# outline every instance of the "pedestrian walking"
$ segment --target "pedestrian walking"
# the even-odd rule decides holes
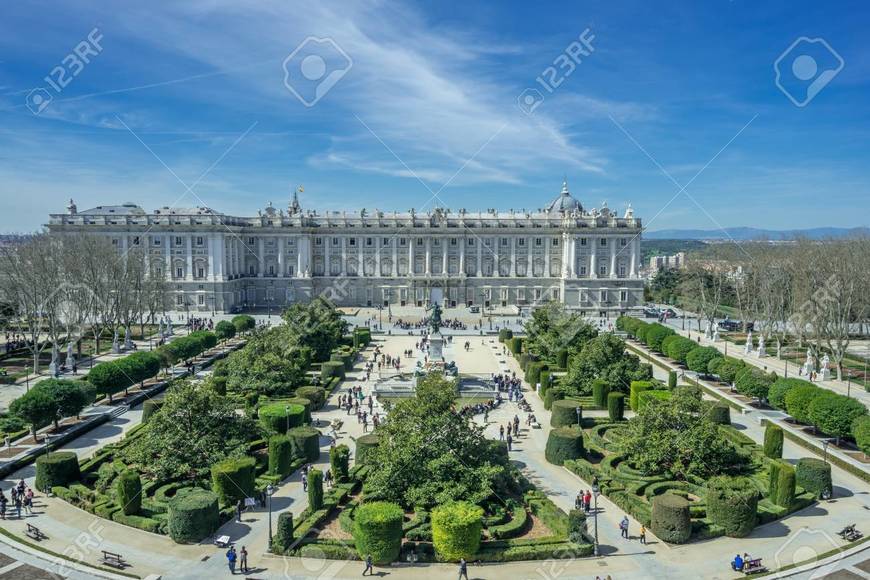
[[[243,500],[239,499],[236,505],[236,518],[237,522],[242,522]]]
[[[504,440],[504,426],[502,425],[500,425],[499,430],[499,440],[502,441]]]
[[[24,495],[23,506],[25,510],[26,515],[32,515],[32,495]]]
[[[373,562],[371,554],[368,554],[365,559],[365,567],[364,571],[361,575],[365,576],[367,572],[371,575],[373,575]]]
[[[507,436],[507,446],[509,451],[512,451],[512,445],[513,439],[509,432],[509,434]]]
[[[244,545],[239,552],[239,565],[241,573],[248,573],[248,562],[247,564],[248,553]]]
[[[626,515],[620,523],[621,537],[625,539],[629,539],[629,521]]]
[[[23,505],[22,494],[18,494],[15,499],[15,500],[14,504],[17,512],[17,516],[20,520],[21,516],[21,512]]]
[[[645,526],[641,523],[639,539],[640,543],[645,545],[646,544],[646,540],[645,533],[646,535],[646,530]]]
[[[459,579],[463,579],[468,580],[467,567],[467,563],[465,558],[461,558],[459,564]]]
[[[303,491],[307,492],[308,482],[307,476],[304,472],[302,475],[302,479]]]
[[[231,546],[227,552],[226,551],[226,556],[229,569],[232,575],[235,575],[235,570],[236,566],[237,556],[235,548]]]

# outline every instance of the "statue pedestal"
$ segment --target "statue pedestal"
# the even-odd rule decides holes
[[[831,372],[829,368],[823,368],[818,372],[818,376],[819,380],[824,380],[822,381],[830,380],[831,378]]]
[[[436,332],[429,335],[429,360],[435,362],[440,362],[443,358],[443,351],[444,339],[440,332]]]

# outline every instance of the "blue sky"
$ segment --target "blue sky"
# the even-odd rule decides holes
[[[700,2],[320,2],[191,0],[155,2],[31,2],[4,7],[0,79],[0,232],[34,230],[73,196],[80,208],[132,200],[146,207],[207,205],[223,212],[250,215],[270,202],[284,208],[295,185],[304,183],[303,206],[322,210],[370,208],[425,211],[437,204],[453,209],[538,208],[558,193],[563,175],[583,205],[622,208],[630,201],[649,229],[744,226],[779,228],[868,225],[870,114],[870,43],[865,39],[870,7],[864,2],[749,2],[744,0]],[[775,84],[774,63],[799,37],[823,38],[844,62],[842,69],[803,107],[796,106]],[[330,38],[351,61],[324,43],[304,46],[291,63],[290,85],[299,84],[299,56],[323,54],[327,70],[347,70],[314,106],[306,107],[285,85],[284,60],[308,37]],[[592,48],[550,94],[537,80],[588,28]],[[819,44],[800,44],[786,55],[782,84],[800,101],[803,80],[794,78],[793,61],[807,52],[816,58],[819,73],[836,68],[837,58]],[[100,52],[81,68],[65,57],[96,28]],[[32,88],[45,88],[52,100],[37,116],[25,105]],[[545,97],[530,115],[518,107],[518,96],[533,87]],[[60,65],[71,81],[58,92],[43,79]]]

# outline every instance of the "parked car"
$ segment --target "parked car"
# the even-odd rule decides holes
[[[733,320],[728,319],[718,322],[718,328],[725,331],[732,332],[742,331],[744,327],[742,322],[738,320]],[[752,322],[748,322],[746,325],[746,330],[750,331],[754,330],[754,326]]]
[[[656,308],[644,308],[643,313],[644,311],[644,317],[649,318],[659,318],[661,314],[659,310]]]

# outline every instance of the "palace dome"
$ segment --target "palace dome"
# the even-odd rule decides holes
[[[569,213],[575,211],[583,212],[582,206],[579,201],[574,198],[569,192],[567,184],[567,180],[564,180],[560,194],[547,206],[546,211],[549,213]]]

